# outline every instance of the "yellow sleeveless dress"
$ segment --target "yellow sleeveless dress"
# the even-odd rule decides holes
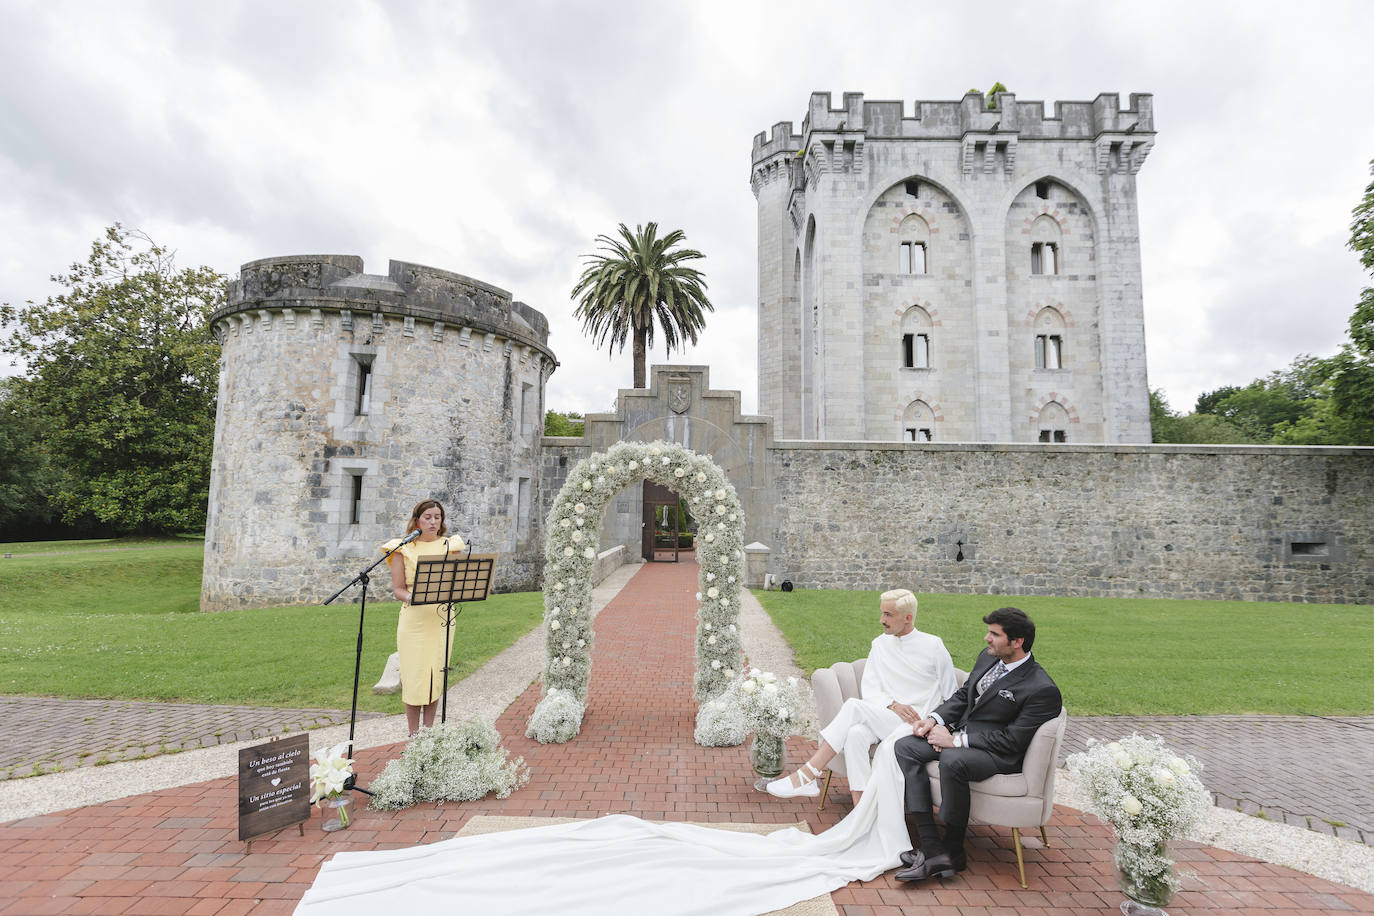
[[[443,688],[443,667],[446,663],[443,605],[422,605],[413,607],[403,602],[398,619],[397,636],[403,703],[413,706],[425,706],[439,699]],[[412,589],[418,560],[441,558],[445,553],[466,550],[463,540],[454,534],[428,542],[417,540],[403,546],[393,554],[404,559],[406,590]],[[401,539],[392,539],[381,546],[384,551],[395,547]]]

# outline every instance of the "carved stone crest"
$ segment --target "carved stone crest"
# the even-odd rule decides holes
[[[676,414],[682,414],[687,412],[690,406],[691,398],[691,386],[688,380],[671,380],[668,390],[668,406]]]

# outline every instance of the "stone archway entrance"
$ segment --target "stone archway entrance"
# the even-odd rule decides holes
[[[607,504],[621,489],[642,480],[683,497],[699,525],[696,553],[700,567],[695,655],[694,698],[700,703],[721,693],[735,676],[741,656],[738,622],[739,596],[744,583],[743,535],[745,519],[735,490],[713,459],[679,445],[660,441],[619,443],[574,465],[553,504],[546,524],[544,625],[546,657],[542,675],[544,694],[530,719],[526,735],[544,743],[564,743],[580,731],[590,678],[593,635],[590,616],[592,567],[596,559],[598,537]]]

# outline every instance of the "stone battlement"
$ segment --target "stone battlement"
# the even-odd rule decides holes
[[[362,258],[344,255],[300,255],[259,259],[243,265],[238,278],[230,281],[226,305],[212,314],[211,323],[222,322],[238,313],[291,310],[326,310],[372,316],[374,322],[385,316],[424,321],[485,332],[547,351],[548,323],[543,314],[523,303],[513,301],[510,292],[458,273],[391,259],[387,276],[364,273]]]
[[[841,108],[831,108],[831,93],[817,91],[811,95],[800,135],[792,132],[792,121],[774,123],[770,135],[761,132],[753,139],[752,162],[758,164],[778,154],[794,154],[811,145],[813,135],[825,135],[825,139],[905,139],[962,140],[969,134],[992,134],[1025,140],[1097,140],[1105,135],[1133,135],[1141,140],[1154,135],[1152,93],[1130,93],[1128,108],[1120,109],[1118,93],[1101,93],[1092,101],[1053,102],[1053,115],[1046,118],[1044,101],[1017,102],[1014,92],[997,93],[993,108],[987,108],[984,94],[972,91],[957,101],[914,101],[910,118],[906,115],[904,101],[865,101],[863,93],[844,92]]]

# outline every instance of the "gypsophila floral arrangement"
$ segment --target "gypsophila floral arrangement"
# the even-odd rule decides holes
[[[1065,763],[1089,802],[1086,809],[1111,825],[1119,840],[1115,864],[1123,876],[1123,889],[1134,899],[1168,902],[1179,886],[1167,848],[1168,841],[1180,836],[1198,824],[1211,806],[1211,797],[1196,774],[1200,766],[1192,757],[1176,755],[1159,739],[1133,734],[1119,740],[1105,743],[1090,739],[1087,750],[1069,756]]]
[[[310,804],[320,805],[324,800],[338,797],[344,792],[347,780],[353,773],[352,760],[344,756],[351,742],[346,741],[336,745],[321,749],[316,755],[309,769],[311,792]],[[339,808],[339,816],[342,827],[348,827],[349,816],[346,808]]]
[[[542,678],[545,693],[530,720],[530,731],[543,736],[537,740],[555,742],[567,741],[578,733],[588,690],[593,639],[590,613],[593,569],[605,506],[624,487],[647,479],[668,487],[682,496],[699,525],[694,549],[700,566],[694,695],[699,702],[721,694],[736,676],[740,657],[738,614],[744,575],[743,533],[744,515],[734,488],[710,458],[673,443],[661,442],[621,442],[574,465],[546,520],[544,635],[546,655]]]
[[[546,744],[564,742],[579,733],[585,706],[570,692],[551,686],[530,719],[525,736]]]
[[[529,774],[522,758],[510,759],[493,724],[475,719],[423,728],[408,742],[400,758],[390,762],[369,788],[375,793],[369,806],[376,809],[397,809],[428,801],[473,801],[495,792],[498,798],[505,798],[528,781]]]
[[[795,735],[806,734],[814,702],[807,682],[795,677],[779,679],[772,673],[751,668],[735,681],[719,696],[702,704],[698,712],[695,740],[705,746],[734,746],[742,743],[750,733],[783,739]]]

